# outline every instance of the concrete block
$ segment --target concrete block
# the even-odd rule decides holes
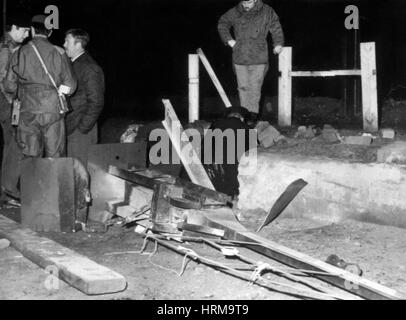
[[[116,215],[123,218],[127,218],[133,215],[137,212],[137,210],[131,206],[121,206],[117,208],[117,212]]]
[[[106,208],[106,201],[117,198],[124,197],[126,189],[126,182],[122,179],[113,176],[107,173],[110,164],[118,167],[127,169],[133,166],[138,167],[145,167],[147,162],[147,146],[145,141],[139,141],[135,143],[113,144],[100,144],[91,146],[89,150],[88,161],[88,171],[91,177],[92,206],[89,209],[88,219],[95,221],[102,219],[99,215],[103,213]]]
[[[346,136],[348,137],[344,137],[343,142],[344,144],[355,145],[370,145],[372,142],[372,137],[368,136]]]
[[[300,128],[299,126],[297,133],[295,134],[295,138],[298,138],[311,139],[315,137],[315,131],[312,127],[308,127],[302,126]]]
[[[381,135],[383,139],[395,139],[396,134],[394,130],[392,129],[382,129],[381,131]]]
[[[60,158],[58,159],[27,159],[21,162],[21,219],[22,225],[30,228],[35,231],[56,232],[75,232],[76,213],[74,173],[74,163],[72,158]]]
[[[8,248],[10,245],[10,241],[6,239],[0,239],[0,250],[2,250]]]
[[[385,146],[377,150],[377,162],[382,163],[389,163],[406,164],[406,142],[402,141],[397,141],[393,143]]]
[[[239,176],[240,190],[238,207],[242,210],[260,210],[268,211],[290,183],[298,179],[303,179],[309,183],[284,211],[283,217],[308,218],[330,223],[338,222],[348,219],[352,219],[406,228],[406,203],[404,199],[406,192],[406,167],[402,166],[377,163],[372,164],[354,163],[293,155],[285,155],[267,152],[259,152],[256,159],[257,167],[255,174]],[[238,171],[246,170],[242,162]],[[253,161],[249,159],[245,163]]]

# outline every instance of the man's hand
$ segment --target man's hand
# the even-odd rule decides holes
[[[230,40],[229,42],[228,40],[228,45],[232,48],[235,46],[236,42],[235,40]]]
[[[278,55],[283,51],[283,47],[281,45],[277,45],[274,49],[274,54]]]

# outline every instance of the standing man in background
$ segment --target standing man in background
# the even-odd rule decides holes
[[[255,121],[259,112],[259,103],[261,96],[261,91],[264,79],[269,67],[267,36],[269,32],[271,33],[274,47],[273,54],[279,54],[282,52],[284,43],[284,34],[278,16],[270,6],[264,4],[262,0],[249,0],[245,1],[240,1],[238,5],[226,12],[218,21],[218,31],[222,41],[227,45],[231,47],[233,51],[233,63],[237,78],[240,101],[241,106],[246,107],[250,112]],[[231,34],[231,29],[233,29],[235,40]]]
[[[105,83],[103,70],[89,54],[86,50],[88,44],[90,40],[89,34],[85,31],[80,29],[72,29],[66,32],[64,47],[68,56],[72,61],[74,72],[78,81],[78,88],[74,95],[70,98],[70,102],[72,110],[67,116],[66,120],[67,134],[68,138],[67,143],[68,157],[78,158],[86,168],[89,146],[98,142],[98,138],[97,121],[104,107],[104,101]]]
[[[11,18],[7,21],[5,33],[0,41],[0,123],[2,128],[3,140],[2,166],[1,171],[1,198],[5,201],[13,201],[7,197],[18,198],[20,197],[18,186],[20,174],[19,165],[22,155],[16,141],[15,130],[12,126],[11,121],[11,112],[13,97],[5,91],[3,84],[3,80],[6,76],[11,56],[18,50],[20,46],[29,35],[30,27],[30,20],[23,16],[19,17]]]
[[[18,95],[21,101],[21,107],[17,138],[18,143],[25,157],[40,158],[44,156],[52,158],[64,157],[65,153],[66,139],[64,118],[65,114],[61,112],[61,105],[59,97],[62,94],[72,94],[76,89],[76,81],[68,58],[62,48],[52,45],[48,39],[52,31],[47,29],[45,25],[46,15],[38,15],[33,17],[31,25],[32,41],[25,45],[12,56],[7,76],[4,82],[5,90],[16,96],[18,88]],[[45,67],[49,73],[45,72]]]

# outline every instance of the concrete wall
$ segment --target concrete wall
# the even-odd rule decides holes
[[[258,154],[256,174],[239,176],[240,188],[239,207],[244,210],[259,209],[269,210],[280,195],[291,182],[301,178],[309,183],[284,212],[284,217],[306,217],[327,222],[338,222],[344,219],[354,219],[396,226],[406,228],[406,166],[387,164],[372,164],[350,163],[309,157],[280,155],[268,152]],[[240,164],[240,173],[245,165]]]

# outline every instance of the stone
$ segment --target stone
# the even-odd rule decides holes
[[[304,126],[300,126],[298,129],[297,133],[295,134],[295,138],[304,139],[313,139],[315,136],[315,131],[317,131],[310,126],[308,127]]]
[[[304,138],[307,130],[308,129],[304,126],[300,126],[297,131],[294,137],[295,138],[300,138],[298,139]]]
[[[315,129],[311,128],[313,127],[308,127],[305,133],[305,136],[303,136],[307,139],[313,139],[315,136]]]
[[[258,134],[258,139],[260,143],[261,147],[268,148],[274,145],[285,138],[284,136],[279,133],[280,132],[268,123],[269,122],[261,121],[263,122],[258,122],[258,123],[255,129],[257,130]]]
[[[385,146],[381,148],[377,151],[377,162],[382,163],[389,163],[406,164],[406,142],[402,141],[397,141],[393,143]]]
[[[396,134],[394,130],[392,129],[382,129],[381,131],[381,135],[383,139],[395,139]]]
[[[341,141],[338,133],[335,129],[331,128],[324,128],[322,132],[321,136],[323,139],[325,141],[329,143],[336,143]]]
[[[10,245],[10,241],[6,239],[0,239],[0,250],[2,250],[8,248]]]
[[[354,145],[371,145],[372,141],[372,137],[370,136],[348,136],[343,139],[343,143],[345,144]]]

